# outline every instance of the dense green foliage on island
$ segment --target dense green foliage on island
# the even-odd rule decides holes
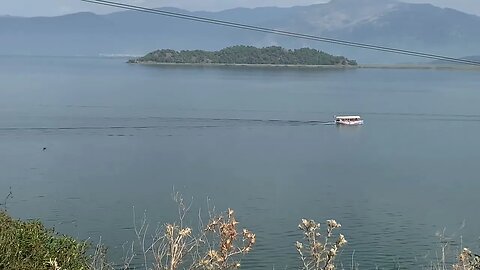
[[[315,49],[305,48],[291,50],[276,46],[258,48],[251,46],[231,46],[218,51],[189,50],[177,51],[169,49],[158,50],[136,59],[130,60],[129,63],[163,63],[198,64],[232,64],[273,65],[344,65],[353,66],[357,65],[356,60],[350,60],[342,56],[334,56],[324,52]]]

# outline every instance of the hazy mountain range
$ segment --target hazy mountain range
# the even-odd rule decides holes
[[[29,18],[5,16],[0,16],[0,54],[43,55],[80,55],[123,54],[142,55],[150,51],[163,48],[216,50],[228,46],[242,44],[260,47],[264,46],[277,45],[290,48],[311,47],[335,54],[343,55],[361,62],[381,62],[396,61],[411,62],[416,59],[388,55],[333,45],[240,30],[131,11],[121,11],[106,15],[98,15],[91,13],[79,13],[55,17],[39,17]],[[328,37],[442,54],[456,57],[480,54],[480,17],[463,13],[452,9],[443,9],[427,4],[409,4],[391,0],[333,0],[329,3],[287,8],[268,7],[251,9],[239,8],[217,12],[191,12],[179,9],[165,8],[167,10],[187,14]]]

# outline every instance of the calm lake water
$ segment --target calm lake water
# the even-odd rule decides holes
[[[176,208],[171,198],[173,188],[193,200],[191,220],[195,220],[198,208],[205,209],[207,198],[218,209],[235,208],[241,224],[257,233],[258,245],[243,261],[245,269],[294,269],[300,264],[293,244],[303,236],[296,228],[301,218],[312,218],[319,221],[333,218],[340,222],[349,244],[340,257],[346,269],[350,269],[352,257],[360,269],[416,269],[438,259],[440,248],[438,233],[446,227],[445,234],[452,240],[451,253],[462,244],[480,252],[480,175],[480,71],[399,70],[350,70],[261,68],[173,67],[127,65],[124,59],[87,58],[0,57],[0,196],[12,188],[14,198],[8,204],[10,214],[20,218],[38,218],[61,232],[96,241],[100,236],[110,247],[114,259],[122,254],[121,244],[134,238],[132,206],[139,216],[145,209],[152,224],[174,221]],[[338,127],[330,123],[334,114],[361,114],[366,124],[360,127]]]

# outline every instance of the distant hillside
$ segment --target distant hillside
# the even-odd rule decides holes
[[[0,17],[0,54],[73,55],[124,54],[141,55],[159,48],[170,48],[176,50],[215,50],[239,44],[261,47],[270,46],[281,46],[287,48],[309,47],[339,55],[347,55],[363,63],[370,62],[418,62],[418,59],[322,43],[224,27],[131,11],[122,11],[106,15],[97,15],[90,13],[80,13],[56,17],[23,18],[19,17]],[[463,13],[452,9],[445,9],[426,4],[412,4],[389,0],[333,0],[329,3],[287,8],[266,7],[252,9],[240,8],[216,12],[192,12],[176,9],[163,9],[189,15],[200,16],[308,34],[415,50],[457,57],[464,55],[477,55],[480,42],[480,17]]]
[[[305,48],[292,50],[286,49],[276,46],[262,48],[258,48],[251,46],[233,46],[217,51],[208,51],[198,50],[190,51],[186,50],[182,51],[168,50],[167,49],[154,51],[141,58],[130,60],[129,63],[177,63],[200,64],[243,64],[266,65],[342,65],[353,66],[357,65],[356,61],[348,59],[342,56],[335,56],[313,49]]]

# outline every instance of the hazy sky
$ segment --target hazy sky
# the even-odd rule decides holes
[[[83,11],[91,11],[97,13],[107,13],[116,10],[104,8],[91,4],[84,3],[77,0],[0,0],[0,15],[27,16],[50,16]],[[232,0],[116,0],[119,2],[145,6],[150,7],[165,7],[165,6],[182,8],[193,11],[198,10],[220,10],[237,7],[279,6],[307,5],[311,4],[328,2],[328,0]],[[480,0],[404,0],[404,2],[421,3],[430,3],[438,6],[454,8],[472,14],[480,15]]]

